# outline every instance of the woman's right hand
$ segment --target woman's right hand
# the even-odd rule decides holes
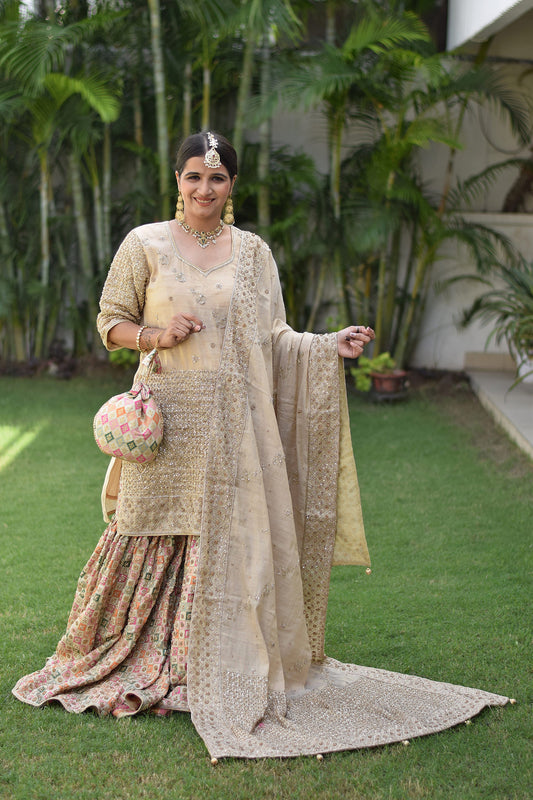
[[[190,335],[202,331],[206,326],[202,321],[193,314],[181,312],[173,316],[166,328],[157,338],[157,344],[158,348],[165,349],[171,348],[187,340]]]

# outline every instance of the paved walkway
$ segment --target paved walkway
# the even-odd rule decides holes
[[[522,382],[509,391],[514,379],[514,374],[509,372],[498,372],[469,369],[468,373],[472,387],[483,406],[491,413],[498,423],[528,456],[533,459],[533,383]]]

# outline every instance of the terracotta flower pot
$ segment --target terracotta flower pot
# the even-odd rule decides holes
[[[399,394],[405,390],[405,384],[407,375],[406,371],[397,369],[389,373],[379,373],[373,372],[371,375],[373,389],[379,394]]]

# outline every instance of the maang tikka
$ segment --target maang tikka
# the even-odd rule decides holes
[[[209,168],[214,169],[218,169],[221,165],[221,161],[219,153],[216,149],[218,142],[211,132],[207,133],[208,142],[210,149],[206,153],[204,159],[204,165]]]

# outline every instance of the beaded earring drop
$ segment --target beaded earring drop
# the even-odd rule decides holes
[[[184,202],[181,194],[179,191],[177,200],[176,205],[175,219],[180,223],[184,222],[185,218],[184,211]]]
[[[233,204],[231,196],[229,196],[225,204],[223,212],[223,222],[228,225],[232,225],[235,221],[234,216]]]

